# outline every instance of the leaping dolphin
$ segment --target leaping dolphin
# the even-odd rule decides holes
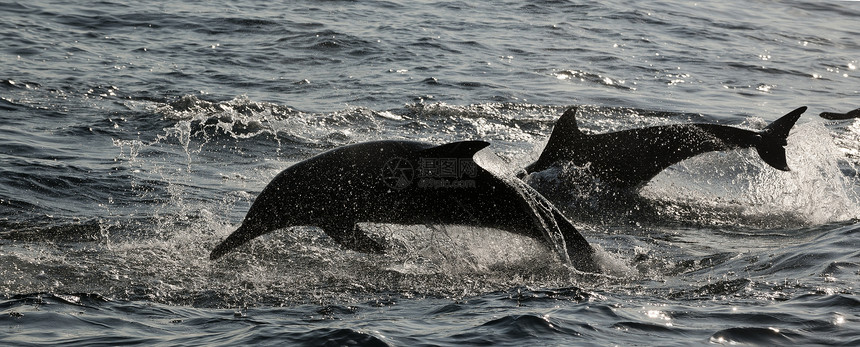
[[[545,147],[538,160],[525,168],[526,173],[542,171],[560,163],[572,163],[578,166],[590,165],[591,174],[603,184],[622,190],[638,190],[661,171],[678,162],[706,152],[755,147],[763,161],[778,170],[789,171],[785,156],[785,148],[789,131],[807,107],[800,107],[773,122],[761,131],[754,131],[716,124],[682,124],[650,127],[600,134],[586,134],[579,129],[576,119],[577,108],[569,108],[557,122]]]
[[[384,246],[363,232],[355,223],[364,222],[402,224],[446,224],[491,227],[531,237],[557,252],[580,271],[595,272],[599,270],[593,257],[594,250],[566,217],[546,199],[519,179],[503,177],[487,170],[476,159],[493,153],[478,152],[490,144],[482,141],[468,141],[437,145],[419,142],[391,140],[361,143],[330,150],[289,167],[276,176],[256,198],[240,227],[214,248],[210,255],[213,260],[256,237],[278,229],[294,226],[317,226],[341,246],[357,251],[376,253],[384,252]]]

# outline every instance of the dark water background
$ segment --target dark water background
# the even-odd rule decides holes
[[[30,1],[0,3],[0,234],[0,345],[92,344],[234,345],[238,344],[373,345],[519,345],[860,344],[860,181],[860,120],[823,121],[818,112],[844,112],[860,107],[860,7],[853,2],[821,1],[628,2],[504,1],[486,3],[413,1],[190,2],[144,1],[127,3]],[[789,174],[772,170],[749,150],[707,154],[671,167],[645,188],[640,199],[610,209],[560,176],[547,191],[591,242],[604,250],[605,275],[582,274],[567,268],[531,240],[493,230],[446,227],[365,226],[398,236],[399,244],[386,256],[345,252],[315,228],[298,228],[267,235],[219,262],[208,261],[209,250],[238,225],[257,193],[276,173],[294,163],[333,147],[375,139],[413,139],[438,143],[483,138],[514,167],[525,165],[539,153],[558,115],[570,105],[581,106],[581,127],[600,132],[657,124],[711,122],[757,129],[802,104],[810,107],[788,139]]]

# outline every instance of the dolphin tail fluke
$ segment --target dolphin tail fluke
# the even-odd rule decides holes
[[[803,106],[794,110],[770,124],[760,133],[762,140],[756,147],[757,151],[764,162],[779,170],[786,171],[790,171],[786,160],[784,147],[787,143],[787,138],[791,129],[802,114],[806,111],[807,107]]]
[[[568,219],[555,207],[551,207],[554,219],[564,237],[565,247],[572,264],[577,270],[585,272],[600,273],[600,268],[594,258],[595,250],[587,241],[576,229]]]
[[[779,170],[784,171],[791,171],[787,164],[785,153],[785,148],[781,146],[776,146],[760,145],[755,147],[756,148],[761,158],[769,165]]]

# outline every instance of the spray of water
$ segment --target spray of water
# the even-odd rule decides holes
[[[668,203],[674,207],[678,214],[687,214],[687,218],[696,219],[695,211],[713,220],[725,220],[727,225],[760,228],[794,228],[849,220],[860,217],[860,196],[857,191],[856,177],[846,176],[839,167],[850,164],[845,162],[844,156],[832,140],[828,130],[819,121],[799,125],[789,138],[786,150],[790,172],[783,172],[772,169],[760,161],[752,149],[723,153],[709,153],[683,162],[660,175],[644,190],[643,195],[655,200]]]

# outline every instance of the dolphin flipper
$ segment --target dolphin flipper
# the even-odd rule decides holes
[[[806,111],[807,107],[803,106],[794,110],[770,124],[763,130],[759,133],[762,139],[761,143],[757,144],[756,149],[762,160],[771,166],[779,170],[786,171],[790,171],[785,156],[785,148],[790,130],[802,114]]]
[[[364,253],[381,254],[385,254],[385,247],[376,240],[371,238],[354,223],[338,223],[326,225],[322,227],[325,233],[342,246],[351,250]]]
[[[360,252],[378,254],[383,254],[386,248],[376,240],[369,237],[353,223],[333,223],[322,227],[326,234],[342,246],[348,249]],[[254,237],[254,233],[248,230],[246,225],[243,225],[217,246],[210,254],[210,260],[215,260],[237,247],[244,244]]]

